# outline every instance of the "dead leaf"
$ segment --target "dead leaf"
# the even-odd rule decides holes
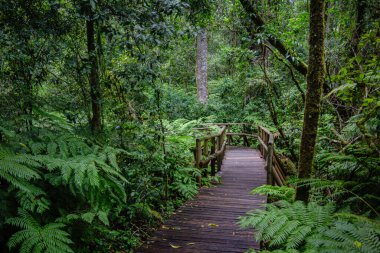
[[[194,245],[196,243],[194,242],[191,242],[187,243],[187,245]]]
[[[167,229],[166,230],[171,228],[165,225],[162,225],[161,228],[163,229]]]
[[[208,226],[211,227],[219,227],[219,225],[214,223],[209,223]]]
[[[169,243],[170,246],[175,249],[181,248],[181,246],[172,244],[173,243]]]

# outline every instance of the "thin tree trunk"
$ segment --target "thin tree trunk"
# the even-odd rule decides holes
[[[305,76],[308,70],[308,66],[298,57],[294,51],[288,49],[284,43],[273,35],[268,33],[267,41],[283,55],[296,70]],[[250,36],[253,39],[255,36],[256,32],[263,32],[265,23],[261,16],[256,8],[255,4],[250,0],[240,0],[240,2],[243,7],[248,15],[250,19],[250,24],[247,24],[247,28]],[[253,29],[255,26],[256,30]]]
[[[94,23],[92,11],[90,11],[90,16],[88,20],[86,20],[87,44],[87,46],[89,61],[91,68],[89,76],[90,93],[91,99],[92,110],[91,129],[94,133],[101,131],[102,127],[101,106],[101,90],[99,80],[98,67],[96,53],[96,49],[94,35]]]
[[[362,37],[364,22],[364,17],[366,5],[366,0],[357,0],[356,3],[356,26],[354,32],[353,31],[352,41],[351,46],[352,44],[352,50],[350,54],[352,56],[356,56],[358,53],[358,47],[360,39],[361,35]]]
[[[305,101],[305,96],[304,92],[301,87],[300,83],[297,79],[291,65],[284,59],[280,58],[281,56],[275,51],[271,49],[268,45],[264,44],[265,47],[270,50],[275,57],[276,59],[285,64],[285,65],[289,70],[290,76],[291,74],[291,79],[292,79],[297,89],[300,93],[300,94],[304,105]]]
[[[352,47],[351,51],[349,54],[350,57],[354,57],[359,55],[360,54],[359,49],[359,45],[360,39],[363,33],[365,12],[366,8],[366,0],[357,0],[356,5],[356,26],[352,36],[352,44],[351,42]],[[353,103],[354,107],[358,109],[358,113],[360,113],[362,106],[363,101],[366,95],[366,85],[363,81],[359,81],[361,82],[358,82],[355,90],[355,94],[353,98]],[[361,68],[360,63],[356,61],[355,67],[356,65],[356,69],[360,70]],[[361,56],[365,57],[367,56],[363,55]]]
[[[262,69],[265,77],[265,79],[269,87],[268,88],[268,92],[269,96],[267,96],[267,103],[270,113],[273,122],[281,136],[285,143],[290,153],[291,159],[293,162],[297,162],[297,157],[290,142],[285,134],[282,127],[278,120],[278,116],[275,105],[272,99],[273,97],[274,87],[273,83],[269,77],[266,70],[265,62],[264,61]],[[279,99],[279,95],[276,95],[277,99]]]
[[[321,98],[322,90],[325,78],[324,45],[325,28],[324,19],[325,0],[310,0],[310,24],[309,47],[309,59],[307,79],[307,88],[302,137],[301,138],[300,156],[299,163],[299,178],[309,178],[312,173],[313,162],[317,132],[321,103]],[[296,199],[299,200],[308,201],[309,195],[309,189],[306,187],[298,187],[296,193]]]
[[[201,30],[197,36],[197,50],[196,69],[196,73],[197,93],[198,101],[203,104],[207,103],[208,98],[208,94],[207,71],[207,56],[208,52],[207,37],[207,33],[205,29],[201,29]]]

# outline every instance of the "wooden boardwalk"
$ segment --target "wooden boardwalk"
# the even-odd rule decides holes
[[[250,210],[260,208],[262,204],[266,202],[266,197],[248,194],[252,189],[266,183],[265,159],[262,159],[259,151],[244,147],[228,147],[224,159],[221,172],[222,180],[222,184],[215,187],[201,189],[199,195],[194,199],[187,202],[181,207],[176,212],[173,216],[162,225],[138,252],[145,253],[169,253],[174,252],[179,253],[209,253],[245,252],[249,247],[258,249],[259,245],[254,240],[252,231],[248,230],[241,230],[237,224],[238,218]]]

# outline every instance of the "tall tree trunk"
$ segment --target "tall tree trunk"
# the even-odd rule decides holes
[[[325,26],[324,19],[325,0],[310,0],[310,24],[309,47],[309,59],[307,79],[307,88],[302,137],[301,138],[300,156],[299,163],[299,178],[309,178],[312,172],[313,162],[317,132],[321,103],[321,97],[325,76],[324,47]],[[296,199],[299,200],[308,201],[309,193],[309,189],[306,187],[298,187],[296,193]]]
[[[91,68],[89,76],[90,94],[91,98],[92,112],[91,125],[91,129],[94,133],[98,132],[102,130],[101,107],[101,91],[99,79],[96,49],[94,35],[94,25],[93,14],[91,10],[90,13],[89,18],[86,22],[87,42],[87,47],[89,59],[90,66]]]
[[[207,33],[205,29],[201,29],[198,35],[197,36],[197,46],[196,69],[196,73],[197,93],[198,101],[203,104],[207,103],[208,98],[208,94],[207,71],[207,56],[208,52],[207,37]]]

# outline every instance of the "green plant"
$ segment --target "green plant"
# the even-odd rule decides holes
[[[198,169],[189,167],[191,168],[180,168],[178,169],[174,172],[172,188],[173,190],[178,191],[179,195],[187,199],[194,197],[198,192],[198,186],[196,181],[196,177],[200,175],[200,173]]]
[[[42,190],[32,184],[31,185],[31,181],[41,178],[39,172],[36,168],[40,164],[34,160],[32,156],[25,154],[15,154],[9,149],[0,146],[0,177],[8,182],[15,187],[23,191],[28,193],[41,194]]]
[[[62,230],[66,224],[53,222],[42,226],[36,219],[23,209],[18,210],[19,217],[10,218],[6,221],[7,223],[23,229],[12,235],[8,242],[9,248],[14,248],[20,244],[19,253],[38,253],[43,252],[50,253],[71,253],[75,252],[69,247],[72,242],[69,238],[69,235],[66,231]]]
[[[278,202],[266,205],[267,209],[254,211],[241,218],[240,222],[240,226],[244,228],[255,228],[255,237],[257,241],[263,241],[266,246],[274,251],[263,251],[266,252],[308,252],[312,253],[327,252],[378,252],[380,248],[380,227],[379,223],[363,217],[354,215],[347,213],[334,213],[335,208],[333,204],[321,205],[315,202],[311,202],[306,205],[302,202],[298,202],[291,203],[284,201]]]
[[[319,228],[327,226],[332,223],[333,219],[332,215],[335,208],[331,203],[323,206],[316,203],[312,202],[307,205],[299,201],[292,203],[284,201],[280,201],[275,203],[266,205],[267,210],[258,210],[248,213],[246,216],[242,217],[239,223],[242,228],[253,228],[256,230],[255,237],[257,241],[264,241],[271,248],[297,249],[304,245],[308,237],[318,232]]]
[[[317,233],[307,239],[307,248],[312,249],[311,252],[332,252],[341,253],[348,252],[359,253],[361,252],[372,253],[380,251],[380,227],[378,223],[377,224],[365,222],[359,222],[351,223],[344,221],[337,221],[330,227],[321,227]]]
[[[263,185],[256,188],[251,191],[251,194],[256,194],[265,195],[269,197],[273,200],[284,200],[289,202],[293,202],[294,200],[295,193],[295,189],[290,187],[284,186],[279,186]]]

